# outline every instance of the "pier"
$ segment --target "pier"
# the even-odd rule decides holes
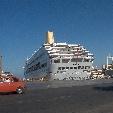
[[[0,94],[0,113],[112,113],[113,109],[113,83],[112,81],[109,83],[96,84],[80,86],[67,87],[63,87],[55,88],[47,87],[46,88],[47,84],[35,83],[35,87],[33,88],[31,88],[28,86],[29,87],[25,93],[25,94],[20,95],[14,94]]]

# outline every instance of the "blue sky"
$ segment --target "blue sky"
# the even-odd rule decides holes
[[[45,39],[45,32],[49,30],[54,32],[55,34],[55,40],[56,42],[79,43],[81,44],[94,54],[95,58],[94,63],[95,66],[100,66],[105,63],[106,63],[106,57],[109,53],[113,55],[113,0],[0,0],[0,54],[2,54],[3,58],[3,65],[4,71],[10,71],[15,74],[19,76],[23,76],[23,71],[22,67],[24,66],[26,58],[31,56],[32,53],[42,45]]]

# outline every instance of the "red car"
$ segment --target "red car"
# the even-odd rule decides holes
[[[25,82],[16,77],[12,76],[8,77],[0,77],[0,92],[15,92],[19,94],[20,94],[24,93],[25,87]]]

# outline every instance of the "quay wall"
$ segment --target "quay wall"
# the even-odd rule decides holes
[[[112,79],[108,79],[94,80],[66,80],[62,81],[56,80],[58,81],[54,80],[56,81],[39,81],[31,82],[27,82],[27,87],[31,89],[43,89],[52,88],[67,87],[78,86],[93,85],[108,84],[109,84],[113,83],[113,79],[111,78]]]

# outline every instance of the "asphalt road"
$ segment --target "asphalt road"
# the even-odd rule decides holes
[[[20,95],[16,94],[0,94],[0,113],[113,113],[113,85],[112,83],[110,84],[99,85],[85,86],[79,86],[64,88],[44,88],[40,89],[36,88],[32,89],[28,89],[25,93],[25,94]]]

